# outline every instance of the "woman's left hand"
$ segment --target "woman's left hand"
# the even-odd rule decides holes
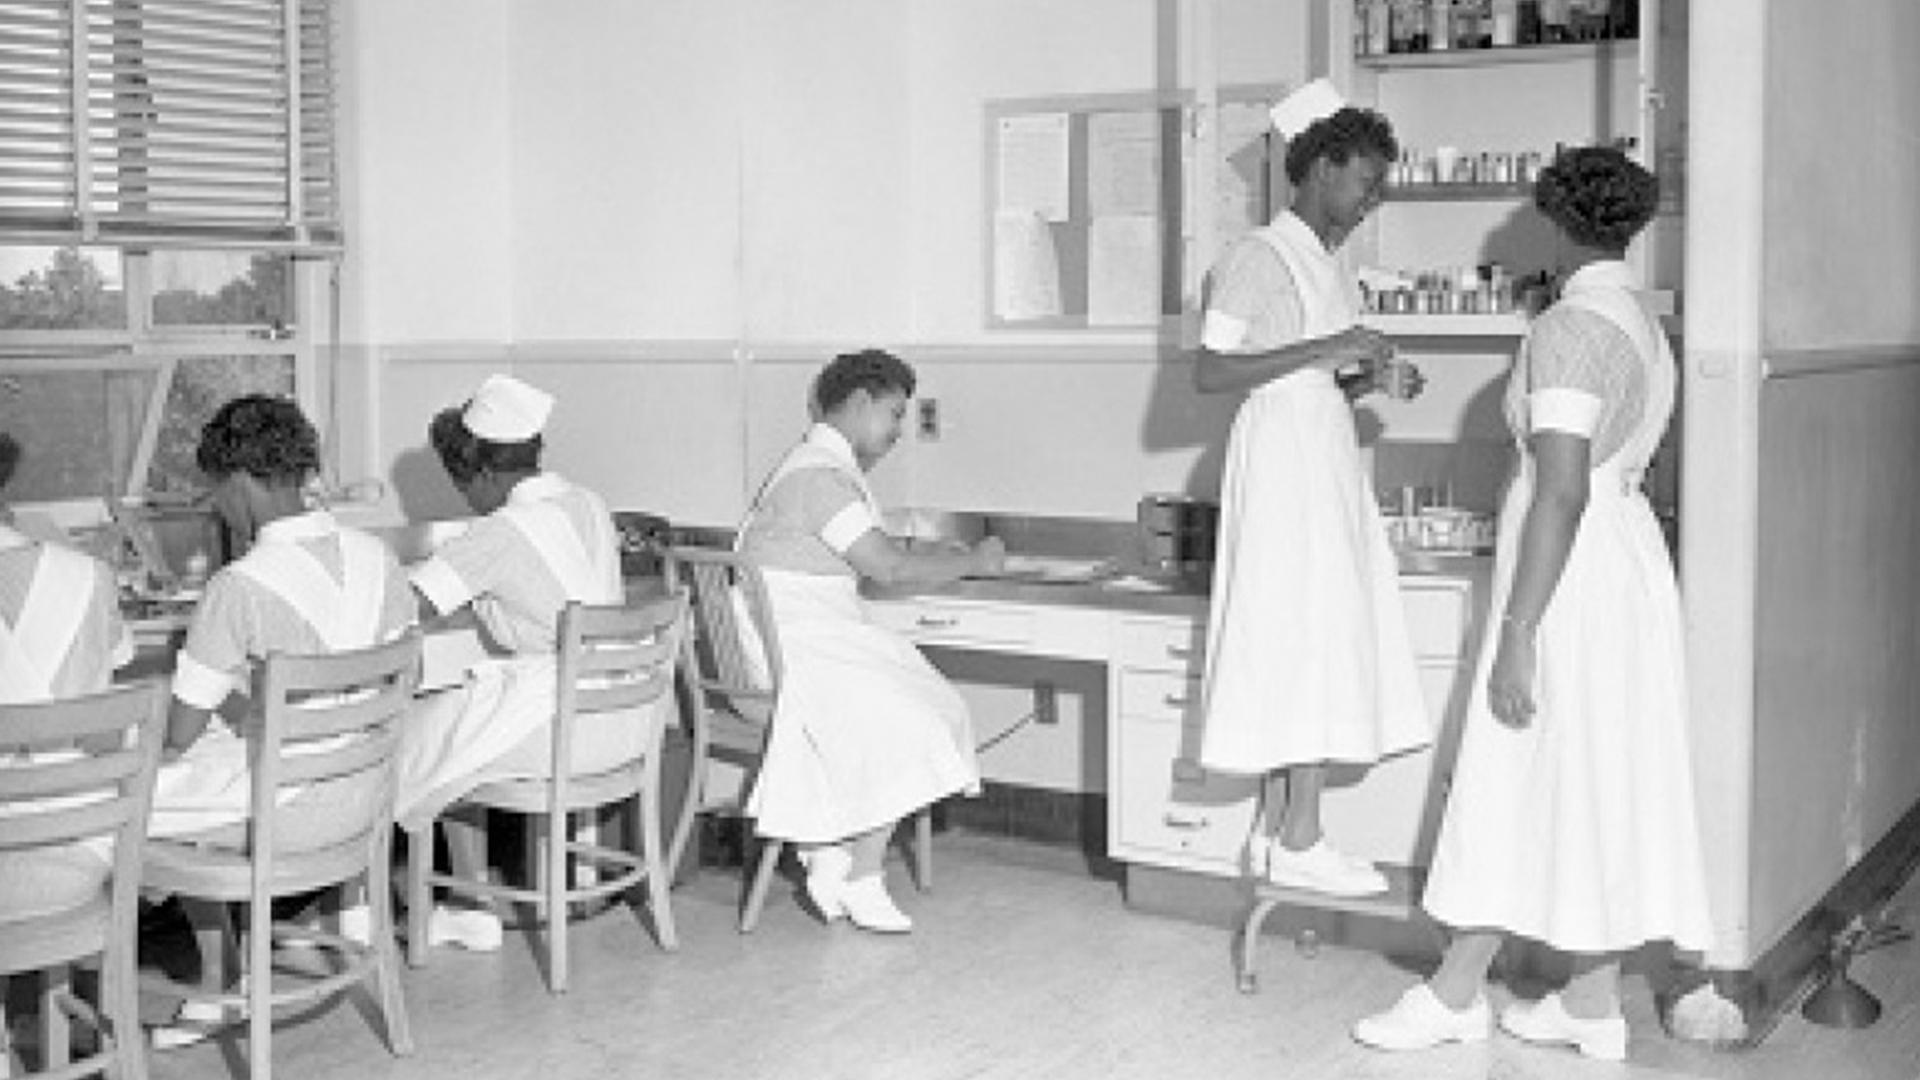
[[[1523,729],[1529,726],[1535,713],[1534,684],[1537,656],[1537,647],[1531,631],[1507,622],[1502,628],[1497,653],[1488,678],[1487,694],[1489,706],[1498,720],[1510,728]]]

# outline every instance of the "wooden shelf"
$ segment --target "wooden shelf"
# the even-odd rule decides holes
[[[1417,53],[1368,54],[1354,57],[1355,66],[1376,71],[1463,67],[1480,67],[1521,64],[1552,64],[1592,60],[1598,57],[1610,57],[1617,60],[1634,60],[1638,53],[1638,38],[1622,38],[1593,42],[1469,49],[1450,49]]]
[[[1468,202],[1516,200],[1530,197],[1533,189],[1531,184],[1509,183],[1420,183],[1388,186],[1384,199],[1389,202]]]

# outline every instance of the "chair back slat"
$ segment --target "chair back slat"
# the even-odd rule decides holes
[[[144,831],[154,777],[165,732],[167,693],[164,682],[147,681],[59,701],[0,705],[0,851],[109,839],[125,847],[136,847]],[[51,732],[65,730],[64,740],[51,736]]]
[[[0,768],[0,803],[31,798],[54,797],[95,790],[118,784],[135,774],[143,764],[139,748],[114,749],[90,757],[77,751],[59,752],[43,752],[32,769]]]
[[[589,720],[595,714],[629,709],[648,704],[670,693],[672,681],[670,676],[653,670],[641,676],[604,684],[576,685],[574,692],[574,710],[577,720]]]
[[[396,751],[399,733],[391,725],[366,733],[361,737],[344,739],[337,747],[330,747],[322,752],[287,754],[281,758],[279,780],[282,788],[326,781],[337,781],[387,769],[387,759]]]

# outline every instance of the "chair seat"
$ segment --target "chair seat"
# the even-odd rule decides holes
[[[644,788],[642,763],[637,760],[611,770],[570,777],[563,809],[570,811],[590,809],[632,797]],[[493,781],[480,785],[460,798],[462,803],[522,813],[543,813],[547,810],[550,779],[530,777]]]
[[[75,907],[29,918],[0,923],[0,971],[27,971],[47,968],[100,952],[110,924],[111,905],[109,891],[102,885],[90,899]]]
[[[246,902],[252,894],[253,864],[249,855],[233,848],[212,846],[176,841],[148,840],[142,863],[142,884],[149,888],[227,902]],[[294,855],[275,853],[268,892],[275,895],[321,888],[343,882],[366,871],[367,845],[364,839]]]

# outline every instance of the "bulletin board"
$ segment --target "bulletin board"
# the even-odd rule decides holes
[[[1217,93],[1214,190],[1200,193],[1186,178],[1194,173],[1201,133],[1199,111],[1190,92],[1144,92],[995,100],[986,105],[986,208],[987,326],[997,329],[1087,329],[1161,328],[1194,307],[1211,252],[1270,220],[1285,198],[1280,141],[1272,135],[1267,111],[1286,91],[1278,83],[1222,87]],[[1212,251],[1198,251],[1195,224],[1206,212],[1215,215]]]

